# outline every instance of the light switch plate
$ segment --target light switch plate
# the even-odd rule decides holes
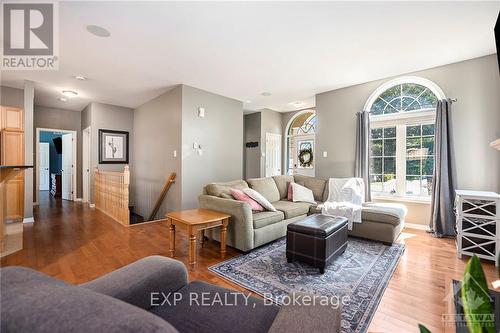
[[[198,116],[201,117],[205,117],[205,108],[201,107],[199,107],[198,110]]]
[[[327,155],[327,151],[324,151],[323,153],[323,157],[326,158],[328,154]]]

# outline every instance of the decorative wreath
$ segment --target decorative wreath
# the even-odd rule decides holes
[[[313,153],[312,148],[304,148],[306,149],[301,149],[299,152],[298,157],[300,164],[300,166],[305,167],[309,167],[312,165],[313,159]]]

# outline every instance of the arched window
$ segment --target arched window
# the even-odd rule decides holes
[[[312,176],[314,176],[314,158],[316,122],[316,114],[314,110],[305,110],[295,114],[293,118],[289,121],[287,129],[287,146],[286,148],[287,156],[286,160],[287,174],[292,174],[297,173]]]
[[[441,89],[431,81],[417,77],[404,77],[387,82],[376,90],[370,97],[365,105],[365,110],[370,112],[371,138],[370,174],[372,191],[375,196],[412,197],[426,200],[430,198],[432,188],[434,160],[434,133],[435,111],[437,101],[446,97]]]

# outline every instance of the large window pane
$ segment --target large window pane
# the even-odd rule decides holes
[[[431,137],[423,137],[422,140],[422,146],[423,152],[422,150],[423,155],[433,155],[434,153],[434,138],[433,136]]]
[[[409,195],[416,196],[421,194],[421,185],[420,176],[406,176],[406,194]]]
[[[371,190],[375,192],[383,192],[383,188],[382,177],[381,175],[371,175]]]
[[[371,138],[374,139],[382,138],[383,134],[383,130],[382,128],[379,128],[375,129],[371,129]]]
[[[384,158],[383,161],[383,173],[386,174],[395,174],[396,172],[396,159],[392,157],[390,158]]]
[[[434,124],[427,124],[422,126],[422,134],[425,135],[434,135]]]
[[[425,176],[423,177],[422,178],[422,190],[421,195],[427,196],[431,196],[432,195],[433,177],[431,176]]]
[[[384,128],[383,131],[384,138],[395,138],[396,136],[396,127],[386,127],[388,128]]]
[[[396,182],[396,178],[395,174],[384,174],[383,177],[383,191],[386,193],[395,194],[396,192],[397,185]]]
[[[421,134],[421,126],[419,125],[415,125],[417,126],[407,126],[407,134],[406,132],[407,137],[411,137],[420,136]]]
[[[371,147],[371,155],[374,156],[382,156],[382,146],[383,140],[372,140]]]
[[[395,156],[396,154],[396,139],[386,139],[384,140],[383,155],[386,156]]]
[[[423,166],[422,175],[433,175],[433,174],[434,156],[425,156],[423,160]]]
[[[382,158],[371,158],[371,162],[370,169],[372,174],[382,174]]]
[[[409,175],[421,175],[421,160],[419,159],[416,159],[412,160],[407,160],[406,165],[406,174]]]

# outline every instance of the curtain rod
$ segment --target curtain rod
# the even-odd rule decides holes
[[[456,102],[459,100],[456,98],[452,99],[448,99],[453,103],[454,102]]]

